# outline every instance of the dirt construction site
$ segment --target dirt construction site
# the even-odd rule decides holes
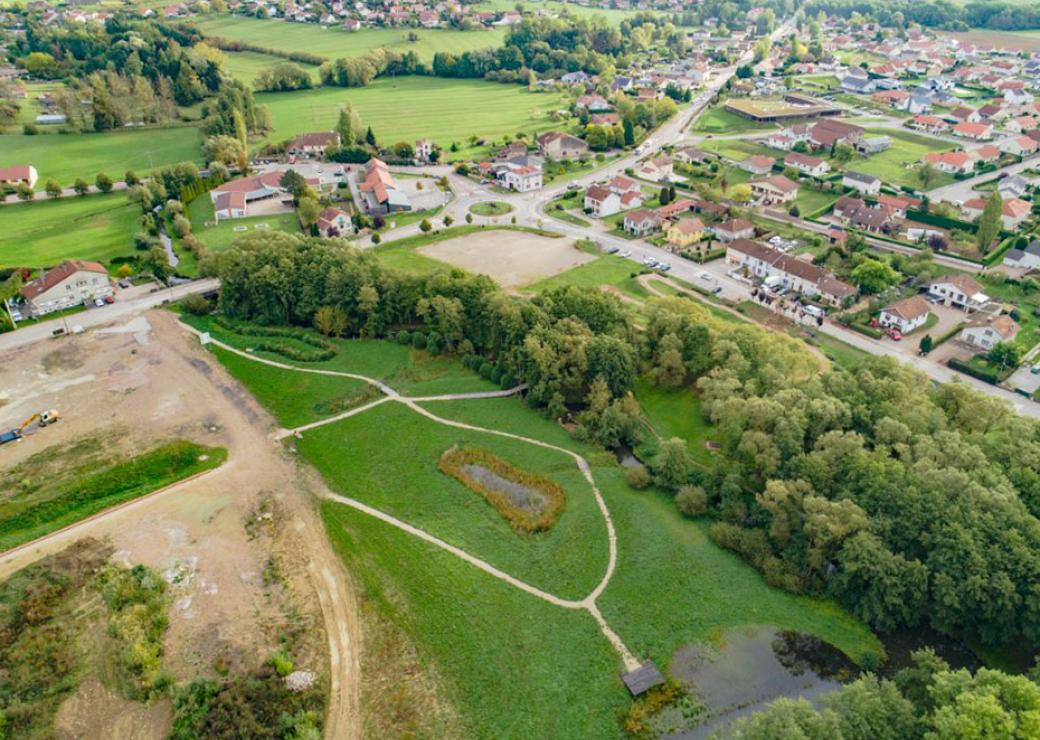
[[[418,253],[462,268],[473,273],[487,275],[508,291],[566,271],[593,260],[595,256],[578,249],[570,239],[545,237],[537,234],[508,230],[474,233],[418,248]]]
[[[110,547],[113,561],[151,566],[165,577],[170,595],[163,667],[179,682],[218,675],[218,667],[246,671],[262,663],[278,648],[280,634],[291,627],[301,634],[298,666],[328,678],[330,694],[325,737],[359,736],[359,633],[356,602],[349,578],[328,544],[315,504],[323,484],[271,438],[277,424],[167,311],[152,311],[118,325],[40,342],[0,355],[0,429],[9,429],[41,409],[60,409],[63,420],[0,448],[0,475],[31,459],[50,460],[52,465],[76,465],[84,448],[113,461],[139,454],[164,442],[180,438],[229,450],[223,466],[107,511],[21,547],[0,554],[0,579],[83,538],[94,538]],[[169,733],[172,710],[168,698],[149,706],[124,700],[88,676],[59,710],[55,731],[58,737],[162,738]],[[266,575],[275,561],[280,575],[274,588]],[[0,505],[9,496],[0,489]]]

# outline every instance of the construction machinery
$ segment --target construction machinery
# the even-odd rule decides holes
[[[5,432],[0,432],[0,445],[16,441],[21,439],[28,428],[35,423],[39,429],[50,425],[60,420],[61,416],[59,411],[55,409],[45,410],[35,413],[25,420],[19,427],[11,429]]]

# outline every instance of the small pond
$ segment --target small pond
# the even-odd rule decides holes
[[[536,489],[511,480],[497,474],[480,465],[469,463],[461,466],[462,471],[469,477],[488,489],[505,495],[511,505],[526,512],[534,514],[541,514],[546,508],[549,502],[548,497]]]

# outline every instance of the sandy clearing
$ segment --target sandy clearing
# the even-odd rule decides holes
[[[418,248],[420,254],[454,265],[474,273],[487,275],[506,289],[517,288],[560,273],[594,260],[595,256],[578,249],[570,239],[546,237],[530,233],[507,230],[497,230],[477,233],[447,240]]]

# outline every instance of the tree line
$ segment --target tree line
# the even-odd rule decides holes
[[[1040,8],[1035,4],[1012,4],[996,0],[992,2],[970,2],[963,5],[946,0],[826,0],[810,0],[802,7],[809,18],[821,13],[860,22],[865,19],[875,21],[885,27],[904,28],[912,22],[924,26],[958,31],[973,28],[984,28],[996,30],[1023,30],[1040,28]]]

